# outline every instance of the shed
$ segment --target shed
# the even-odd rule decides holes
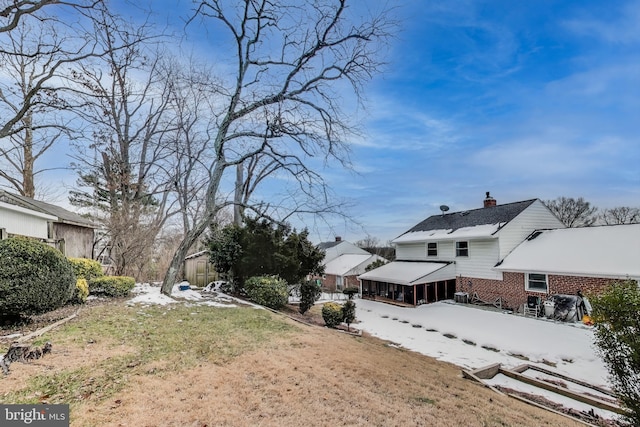
[[[204,250],[185,257],[184,266],[184,280],[187,280],[191,285],[199,287],[204,287],[210,283],[219,279],[219,275],[215,269],[214,265],[209,260],[209,251]]]

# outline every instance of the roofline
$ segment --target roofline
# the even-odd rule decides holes
[[[540,273],[549,275],[560,276],[589,277],[608,279],[619,280],[619,279],[634,278],[640,279],[640,271],[632,273],[621,274],[618,272],[579,272],[557,271],[552,271],[540,269],[507,269],[496,266],[492,268],[501,272],[530,273]]]
[[[535,199],[530,199],[512,202],[501,204],[495,206],[475,208],[476,209],[470,209],[452,212],[447,213],[442,215],[450,215],[459,214],[465,212],[480,211],[485,209],[489,209],[499,207],[507,206],[513,204],[523,203],[530,202],[528,206],[524,209],[527,209],[530,205],[539,200],[544,205],[539,198],[533,198]],[[492,234],[498,233],[499,232],[514,219],[522,213],[521,212],[513,218],[507,221]],[[440,216],[440,214],[433,214],[418,223],[418,224],[436,216]],[[396,239],[404,235],[410,233],[407,231],[392,239],[392,243]]]
[[[2,207],[13,211],[18,212],[48,220],[58,220],[58,217],[48,214],[40,212],[42,211],[22,207],[17,205],[15,205],[0,201],[0,207]]]

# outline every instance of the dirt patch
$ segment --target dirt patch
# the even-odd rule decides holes
[[[264,426],[305,425],[453,426],[466,425],[570,426],[577,425],[563,418],[498,395],[460,378],[458,368],[408,351],[389,348],[383,341],[340,334],[335,331],[300,325],[301,334],[271,342],[269,348],[245,354],[224,365],[207,363],[181,372],[141,375],[130,381],[131,385],[116,397],[97,405],[81,405],[72,412],[73,426],[235,426],[258,425]]]

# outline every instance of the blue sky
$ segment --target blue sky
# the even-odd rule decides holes
[[[402,28],[390,51],[388,70],[370,85],[366,140],[354,148],[353,159],[360,172],[342,192],[352,195],[357,205],[358,217],[370,234],[386,242],[429,215],[437,214],[442,203],[457,211],[481,207],[485,192],[490,191],[500,204],[533,198],[552,199],[560,196],[583,197],[598,207],[640,206],[640,25],[640,2],[460,1],[452,2],[411,2],[398,8]],[[343,229],[348,241],[360,238],[358,230]]]
[[[369,234],[386,243],[429,215],[440,213],[438,207],[445,203],[454,211],[481,207],[486,190],[502,204],[531,198],[552,199],[560,196],[583,197],[600,208],[640,205],[640,1],[422,1],[390,2],[399,23],[398,34],[384,50],[388,66],[366,87],[366,110],[360,112],[364,136],[351,141],[352,172],[333,167],[322,172],[339,196],[351,202],[350,212],[361,225],[346,224],[341,220],[311,228],[313,241],[330,240],[335,234],[354,242]],[[160,21],[186,15],[185,1],[167,0],[150,3]],[[201,54],[207,51],[207,42],[185,40],[182,48]],[[382,1],[369,1],[371,7],[381,7]]]

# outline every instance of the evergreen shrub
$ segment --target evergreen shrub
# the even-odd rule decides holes
[[[100,262],[98,261],[85,258],[68,258],[74,270],[77,279],[83,278],[89,281],[94,278],[104,276]]]
[[[124,297],[128,295],[135,285],[135,280],[133,277],[123,276],[104,276],[100,277],[97,277],[89,281],[89,290],[92,295],[104,295],[110,297]]]
[[[43,313],[59,308],[69,301],[74,292],[76,279],[71,264],[58,250],[32,239],[20,238],[11,238],[0,241],[0,313],[6,316],[25,316]]]
[[[334,328],[340,324],[343,320],[343,314],[341,305],[334,302],[328,302],[323,304],[322,311],[322,316],[324,320],[327,327]]]
[[[244,289],[249,298],[258,304],[274,309],[279,309],[288,303],[288,292],[287,283],[282,279],[277,276],[257,276],[252,277],[245,281]]]
[[[73,297],[71,298],[71,302],[75,304],[81,304],[85,303],[89,294],[89,288],[87,280],[84,278],[78,278],[76,281],[76,286]]]
[[[299,312],[303,314],[310,309],[319,298],[321,294],[321,288],[317,285],[315,281],[304,281],[300,286],[300,299]]]

